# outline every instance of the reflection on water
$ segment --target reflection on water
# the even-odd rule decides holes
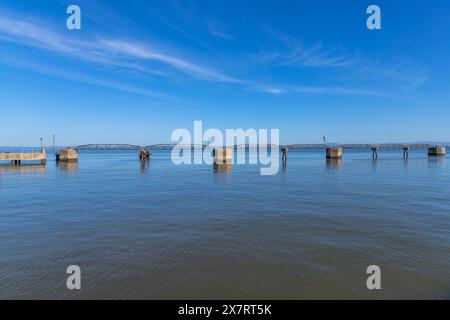
[[[328,158],[326,160],[326,168],[329,169],[335,169],[340,167],[343,163],[343,159],[342,158],[338,159]]]
[[[22,163],[21,165],[1,164],[0,165],[0,174],[5,173],[38,173],[45,174],[46,169],[46,165],[36,164]]]
[[[213,170],[210,165],[174,165],[167,151],[153,152],[150,162],[137,162],[135,151],[113,152],[80,151],[77,167],[56,165],[50,160],[46,166],[0,167],[0,298],[143,298],[214,299],[389,298],[450,298],[450,168],[444,158],[428,158],[425,151],[411,151],[406,162],[401,151],[391,152],[386,150],[375,164],[369,152],[346,151],[344,159],[330,159],[325,164],[323,151],[289,151],[289,169],[272,176],[261,176],[258,165],[235,165]],[[67,290],[65,284],[67,265],[78,264],[82,271],[82,290],[75,292]],[[367,265],[379,265],[382,272],[382,291],[366,290]],[[60,174],[65,171],[77,174]]]
[[[78,162],[76,161],[59,161],[55,163],[60,169],[65,170],[66,170],[68,174],[75,173],[78,169]]]
[[[431,169],[432,168],[444,167],[446,163],[445,162],[445,156],[429,156],[428,159],[428,165]]]
[[[142,159],[144,160],[139,160],[140,164],[141,173],[145,173],[149,170],[151,161],[149,160]]]
[[[214,163],[213,167],[216,172],[231,172],[232,170],[232,164],[226,164],[218,163]]]

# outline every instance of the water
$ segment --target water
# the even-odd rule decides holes
[[[176,166],[171,163],[169,151],[155,151],[150,162],[143,167],[137,158],[137,151],[111,152],[80,152],[78,164],[58,165],[50,158],[45,167],[34,165],[12,167],[7,164],[0,165],[0,298],[134,299],[209,299],[224,298],[245,299],[424,298],[450,298],[450,169],[448,158],[427,158],[425,150],[411,151],[409,160],[403,160],[401,150],[382,151],[377,161],[372,160],[370,151],[346,151],[342,162],[325,162],[323,151],[289,151],[287,168],[274,176],[259,176],[259,166],[234,165],[230,172],[214,172],[209,165]],[[66,267],[71,264],[80,265],[82,272],[82,289],[76,292],[66,289]],[[373,264],[380,266],[382,290],[370,292],[366,286],[366,267]]]

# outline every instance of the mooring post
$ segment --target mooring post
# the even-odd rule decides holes
[[[403,149],[403,156],[404,158],[408,158],[409,156],[409,146],[404,146]]]

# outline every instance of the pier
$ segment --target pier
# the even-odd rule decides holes
[[[408,158],[409,156],[409,146],[403,146],[403,156],[404,158]]]
[[[220,171],[231,171],[232,166],[233,150],[232,148],[217,148],[213,149],[214,164],[213,166],[215,170]]]
[[[139,153],[139,159],[142,160],[148,160],[150,159],[150,155],[151,155],[150,151],[145,149],[141,149]]]
[[[68,149],[63,149],[58,152],[55,154],[56,158],[56,161],[68,162],[72,161],[73,162],[78,160],[78,153],[76,149],[66,148]]]
[[[42,151],[37,153],[35,152],[14,153],[8,152],[0,153],[0,161],[11,161],[12,166],[13,165],[20,165],[22,161],[40,161],[42,165],[46,165],[46,153],[44,148]]]
[[[286,166],[287,164],[287,156],[288,148],[284,146],[282,148],[281,146],[282,158],[282,162],[283,166]]]
[[[434,147],[429,147],[428,150],[428,155],[431,156],[445,156],[446,152],[446,148],[442,146],[436,146]]]
[[[326,158],[329,159],[341,159],[343,154],[343,148],[341,147],[327,147],[326,150]]]
[[[371,148],[372,152],[372,157],[373,159],[377,159],[378,157],[378,152],[380,148],[377,146]]]

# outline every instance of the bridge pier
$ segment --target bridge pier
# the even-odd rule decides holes
[[[150,155],[151,155],[150,151],[145,149],[141,149],[139,153],[139,159],[142,160],[148,160],[150,159]]]
[[[223,172],[227,172],[231,171],[232,167],[233,149],[231,148],[214,148],[213,151],[214,162],[213,167],[216,171]]]
[[[434,147],[429,147],[428,150],[428,155],[431,156],[445,156],[446,152],[446,148],[442,146],[436,146]]]
[[[378,155],[379,147],[373,147],[371,148],[372,152],[372,157],[373,159],[377,159],[378,157]]]
[[[341,147],[327,147],[326,150],[326,158],[329,159],[341,159],[343,155],[343,148]]]
[[[404,158],[408,158],[409,156],[409,146],[404,146],[403,149],[403,156]]]
[[[287,156],[288,148],[286,147],[281,147],[282,157],[282,165],[285,166],[287,165]]]

